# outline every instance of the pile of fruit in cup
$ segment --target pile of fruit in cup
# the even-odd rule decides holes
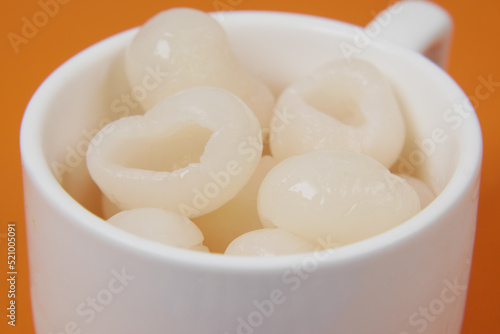
[[[424,182],[410,176],[396,176],[389,170],[401,153],[405,137],[405,123],[393,90],[383,74],[370,61],[334,59],[303,78],[293,82],[275,98],[267,86],[242,66],[233,52],[222,27],[210,16],[194,9],[176,8],[159,13],[144,25],[126,48],[124,69],[131,87],[143,81],[145,67],[159,68],[169,75],[141,102],[145,114],[120,118],[104,127],[91,142],[87,154],[87,166],[91,176],[102,192],[102,212],[108,223],[144,238],[176,247],[232,255],[272,256],[310,252],[327,247],[337,247],[365,239],[391,229],[415,215],[434,198],[434,194]]]

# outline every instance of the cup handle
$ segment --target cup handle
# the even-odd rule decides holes
[[[451,17],[444,9],[437,5],[428,1],[416,0],[406,0],[395,3],[377,15],[365,28],[368,31],[379,31],[378,36],[399,45],[421,53],[443,68],[447,66],[448,58],[451,42],[453,27],[453,23]]]

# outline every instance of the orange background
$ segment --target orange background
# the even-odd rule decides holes
[[[59,5],[59,12],[49,19],[48,23],[15,52],[7,37],[10,31],[21,35],[22,17],[31,19],[41,8],[37,0],[1,0],[0,9],[1,84],[0,97],[0,140],[2,161],[1,165],[0,271],[0,333],[34,333],[30,306],[24,225],[22,187],[18,134],[24,109],[31,96],[43,80],[58,66],[77,52],[108,36],[140,24],[159,11],[170,7],[187,6],[212,12],[217,4],[227,4],[237,10],[258,9],[299,12],[329,17],[361,25],[371,21],[374,12],[378,12],[387,6],[389,0],[340,0],[316,1],[224,0],[172,1],[127,0],[58,0],[67,4]],[[500,86],[486,99],[481,101],[477,110],[482,125],[485,145],[479,216],[471,282],[462,334],[489,334],[500,333],[500,227],[496,203],[500,180],[500,159],[499,155],[500,131],[495,128],[500,121]],[[451,53],[449,72],[468,95],[474,95],[479,83],[478,78],[492,76],[493,81],[500,82],[500,0],[435,0],[449,11],[455,22],[455,32]],[[7,289],[5,278],[7,270],[7,249],[5,239],[8,222],[17,222],[17,310],[16,327],[7,326]],[[46,3],[54,0],[40,0]]]

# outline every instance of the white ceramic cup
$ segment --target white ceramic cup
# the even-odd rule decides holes
[[[416,216],[396,228],[366,240],[328,251],[272,258],[246,258],[207,254],[169,247],[138,238],[105,223],[92,212],[99,212],[97,193],[85,170],[84,153],[89,140],[99,127],[108,121],[110,105],[119,87],[109,87],[108,73],[119,74],[119,56],[137,29],[113,36],[81,52],[52,73],[35,93],[26,110],[21,129],[21,142],[32,305],[35,326],[37,334],[76,333],[136,334],[141,333],[197,334],[271,333],[358,334],[459,334],[462,322],[474,240],[482,148],[481,132],[476,115],[465,94],[443,70],[416,51],[424,52],[441,65],[445,63],[451,28],[450,20],[444,11],[429,3],[407,2],[394,5],[371,23],[368,30],[331,19],[287,13],[250,11],[215,13],[214,17],[224,26],[240,60],[277,91],[330,58],[355,56],[370,59],[387,75],[397,93],[408,124],[408,135],[403,154],[394,170],[415,174],[429,183],[439,196]],[[406,43],[404,48],[383,38]]]

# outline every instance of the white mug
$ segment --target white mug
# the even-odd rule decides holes
[[[444,11],[431,3],[412,1],[395,4],[370,23],[366,29],[330,19],[290,13],[253,11],[224,12],[212,14],[226,30],[235,52],[244,64],[277,91],[331,58],[355,56],[370,59],[388,76],[403,107],[409,131],[402,156],[393,170],[397,172],[413,173],[427,182],[439,196],[417,215],[397,227],[374,237],[342,247],[314,253],[269,258],[233,257],[189,251],[158,244],[136,237],[107,224],[92,212],[99,212],[96,190],[85,169],[85,150],[92,135],[109,120],[107,113],[114,93],[123,87],[109,87],[108,73],[119,73],[119,54],[138,29],[133,29],[104,40],[74,56],[47,78],[34,95],[26,110],[21,129],[21,143],[32,306],[35,327],[38,334],[103,333],[135,334],[140,333],[199,334],[274,333],[355,334],[459,334],[465,305],[475,233],[482,148],[481,130],[473,109],[465,94],[441,68],[418,52],[423,52],[440,65],[445,66],[451,32],[451,21]]]

